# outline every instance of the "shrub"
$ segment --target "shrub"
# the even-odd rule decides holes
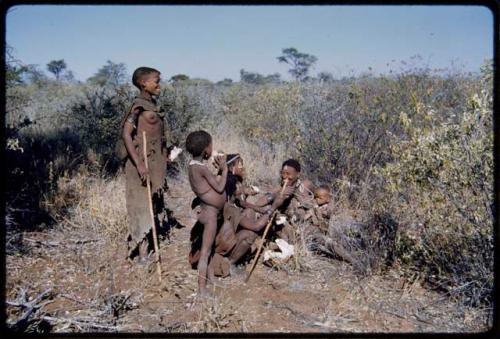
[[[121,135],[121,130],[120,125],[124,115],[128,109],[132,100],[134,94],[130,86],[114,87],[86,86],[82,88],[82,97],[75,98],[67,107],[66,120],[70,125],[78,127],[78,134],[81,140],[83,153],[87,153],[91,150],[97,154],[101,158],[106,159],[106,169],[114,172],[120,163],[115,154],[115,146]]]
[[[189,86],[189,83],[183,82],[178,82],[174,85],[163,88],[160,97],[159,103],[166,112],[165,123],[170,134],[167,142],[179,145],[183,143],[190,127],[195,124],[198,124],[206,118],[201,102],[203,97],[210,95],[210,89],[206,86]]]
[[[390,208],[403,228],[397,243],[397,254],[405,266],[422,271],[425,278],[436,286],[465,296],[468,303],[490,302],[493,279],[493,139],[491,82],[484,80],[484,91],[469,98],[469,107],[458,117],[452,117],[441,123],[436,123],[432,111],[420,112],[428,123],[418,128],[407,115],[401,113],[401,120],[408,136],[406,140],[395,139],[391,146],[392,161],[376,171],[382,175],[387,185],[381,196],[389,198],[378,207],[384,209]]]

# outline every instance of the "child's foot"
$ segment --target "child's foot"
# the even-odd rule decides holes
[[[199,293],[198,294],[201,298],[205,299],[209,299],[211,300],[215,299],[215,295],[208,290],[209,289],[203,288],[205,289],[200,289]]]
[[[138,264],[141,266],[146,266],[150,263],[149,256],[144,256],[140,255],[137,260]]]
[[[139,256],[138,261],[140,265],[144,265],[148,264],[149,258],[147,245],[148,244],[143,241],[144,242],[140,244],[139,249]]]
[[[215,275],[212,274],[207,277],[207,282],[213,284],[211,285],[215,285],[216,280]]]

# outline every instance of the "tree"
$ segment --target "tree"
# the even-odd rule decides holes
[[[70,82],[74,81],[75,79],[74,73],[70,70],[69,70],[67,71],[66,71],[62,78],[64,80]]]
[[[248,72],[243,69],[241,69],[240,72],[240,81],[243,82],[251,84],[262,84],[263,82],[263,78],[264,78],[261,74],[253,72]]]
[[[48,71],[54,74],[56,78],[56,80],[59,80],[62,73],[67,67],[66,63],[65,63],[64,59],[60,59],[62,60],[53,60],[48,63],[47,66]]]
[[[23,69],[22,78],[24,83],[25,82],[35,84],[39,86],[43,85],[48,79],[45,73],[35,64],[30,64],[22,67]]]
[[[170,78],[170,82],[175,84],[175,83],[189,80],[189,76],[188,76],[184,74],[176,74]]]
[[[229,86],[233,84],[233,80],[229,78],[225,78],[222,80],[217,82],[216,85],[225,86]]]
[[[33,83],[39,85],[45,82],[47,78],[43,71],[39,69],[38,65],[30,64],[28,65],[24,64],[19,60],[14,57],[13,53],[13,49],[10,45],[6,45],[5,60],[5,79],[6,87],[10,87],[26,83]]]
[[[88,81],[92,83],[97,84],[101,86],[110,85],[114,87],[124,84],[127,76],[126,67],[124,63],[115,63],[109,60],[108,60],[106,64],[99,69],[96,74],[89,78]]]
[[[318,79],[322,82],[332,82],[334,79],[333,75],[329,72],[326,72],[325,71],[318,73]]]
[[[255,84],[260,85],[258,84],[273,83],[278,83],[281,81],[281,77],[279,73],[275,73],[270,75],[265,76],[255,72],[248,72],[241,68],[240,73],[240,81],[243,82],[251,84]]]
[[[295,47],[288,48],[282,49],[282,55],[277,58],[279,62],[288,63],[291,67],[288,72],[297,80],[300,81],[304,81],[308,74],[309,70],[317,61],[317,57],[304,53],[299,53]]]
[[[5,48],[5,78],[6,86],[8,87],[20,84],[22,83],[22,75],[24,71],[23,66],[21,66],[19,61],[14,58],[13,53],[13,48],[7,44]]]

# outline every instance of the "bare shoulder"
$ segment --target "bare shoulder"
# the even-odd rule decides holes
[[[145,105],[140,102],[133,104],[131,111],[135,112],[135,114],[145,117],[148,120],[154,119],[156,118],[156,114],[151,108],[146,105]]]
[[[199,173],[206,177],[207,176],[215,176],[212,172],[208,167],[209,166],[195,166],[199,168]]]
[[[203,176],[206,174],[204,173],[210,172],[207,167],[202,165],[197,164],[193,164],[188,166],[188,171],[192,174]]]
[[[139,105],[134,103],[134,105],[133,103],[130,109],[130,113],[138,115],[139,114],[144,111],[144,110],[143,106]]]

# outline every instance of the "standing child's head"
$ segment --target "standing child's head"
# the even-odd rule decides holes
[[[134,72],[132,76],[132,82],[141,92],[145,92],[151,95],[159,96],[160,92],[160,75],[161,73],[157,70],[153,68],[147,67],[138,67]]]
[[[203,130],[199,130],[191,133],[187,136],[186,141],[186,149],[193,157],[197,157],[202,156],[203,159],[208,159],[212,154],[212,138],[210,134]]]
[[[321,206],[325,204],[330,202],[331,198],[331,190],[329,186],[324,184],[319,186],[314,190],[314,197],[318,205]]]

